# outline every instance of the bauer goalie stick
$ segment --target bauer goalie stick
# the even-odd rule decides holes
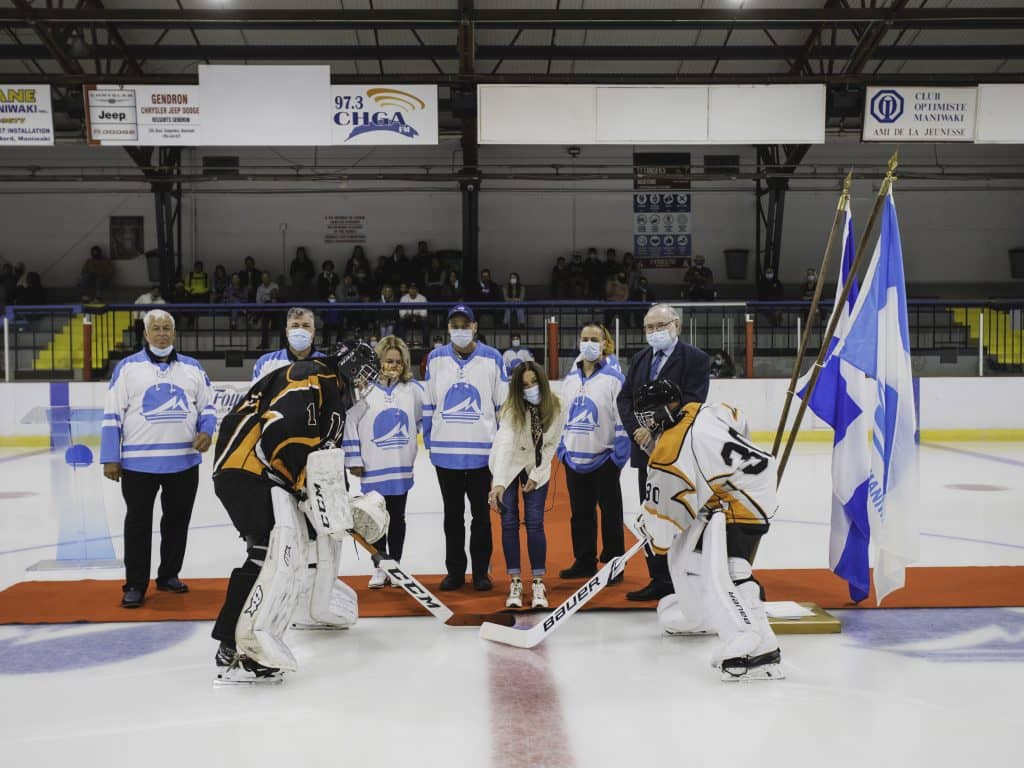
[[[375,565],[383,570],[394,584],[400,587],[436,618],[449,627],[477,627],[487,622],[510,627],[516,622],[513,615],[505,613],[490,613],[486,614],[472,613],[456,614],[418,580],[403,569],[399,563],[378,550],[358,533],[351,531],[352,538],[370,554]]]
[[[623,572],[626,564],[633,556],[643,548],[646,538],[641,536],[624,554],[613,559],[603,567],[571,596],[554,610],[540,623],[526,629],[518,629],[511,625],[502,625],[486,621],[480,626],[480,638],[521,648],[533,648],[565,623],[565,621],[608,585],[611,580]]]

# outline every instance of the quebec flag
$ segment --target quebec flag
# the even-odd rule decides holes
[[[868,516],[868,482],[871,459],[870,446],[876,387],[859,369],[835,355],[835,349],[848,332],[852,310],[858,296],[856,277],[850,275],[855,257],[855,238],[851,208],[847,201],[843,237],[842,258],[837,289],[837,298],[848,279],[853,281],[847,301],[833,310],[841,314],[808,406],[814,413],[834,430],[834,445],[832,459],[832,486],[829,564],[835,573],[848,582],[850,598],[857,603],[869,596],[870,585],[869,546],[871,533]],[[810,372],[799,383],[798,394],[803,399]]]
[[[863,372],[874,389],[871,416],[870,460],[866,480],[867,513],[871,540],[876,550],[874,581],[878,601],[905,584],[905,567],[918,558],[919,532],[918,512],[919,482],[915,436],[916,426],[905,283],[901,243],[895,206],[891,189],[884,202],[880,235],[859,296],[852,310],[846,332],[837,345],[835,356]]]

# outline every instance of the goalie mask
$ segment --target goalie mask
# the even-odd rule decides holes
[[[343,399],[346,410],[354,405],[380,377],[380,361],[372,347],[365,343],[359,343],[350,350],[346,350],[340,353],[337,362],[337,370],[340,381],[344,384]]]
[[[634,415],[641,426],[653,432],[661,431],[677,423],[681,419],[683,397],[678,385],[669,380],[660,379],[643,384],[638,390],[634,403]]]

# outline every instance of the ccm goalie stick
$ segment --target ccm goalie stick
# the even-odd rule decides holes
[[[350,531],[353,539],[371,555],[376,566],[384,570],[393,583],[400,587],[436,618],[449,627],[476,627],[488,622],[510,628],[515,622],[514,616],[506,613],[494,613],[484,614],[472,613],[456,614],[412,575],[403,570],[399,563],[379,551],[356,532]]]
[[[480,627],[480,638],[521,648],[533,648],[564,624],[566,620],[603,589],[614,578],[623,572],[626,564],[644,545],[645,539],[642,535],[624,554],[611,560],[540,623],[526,629],[518,629],[512,626],[485,621]]]

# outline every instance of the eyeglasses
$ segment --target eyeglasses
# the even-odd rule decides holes
[[[647,333],[651,333],[659,331],[668,329],[673,324],[673,320],[655,324],[644,324],[644,331]]]

